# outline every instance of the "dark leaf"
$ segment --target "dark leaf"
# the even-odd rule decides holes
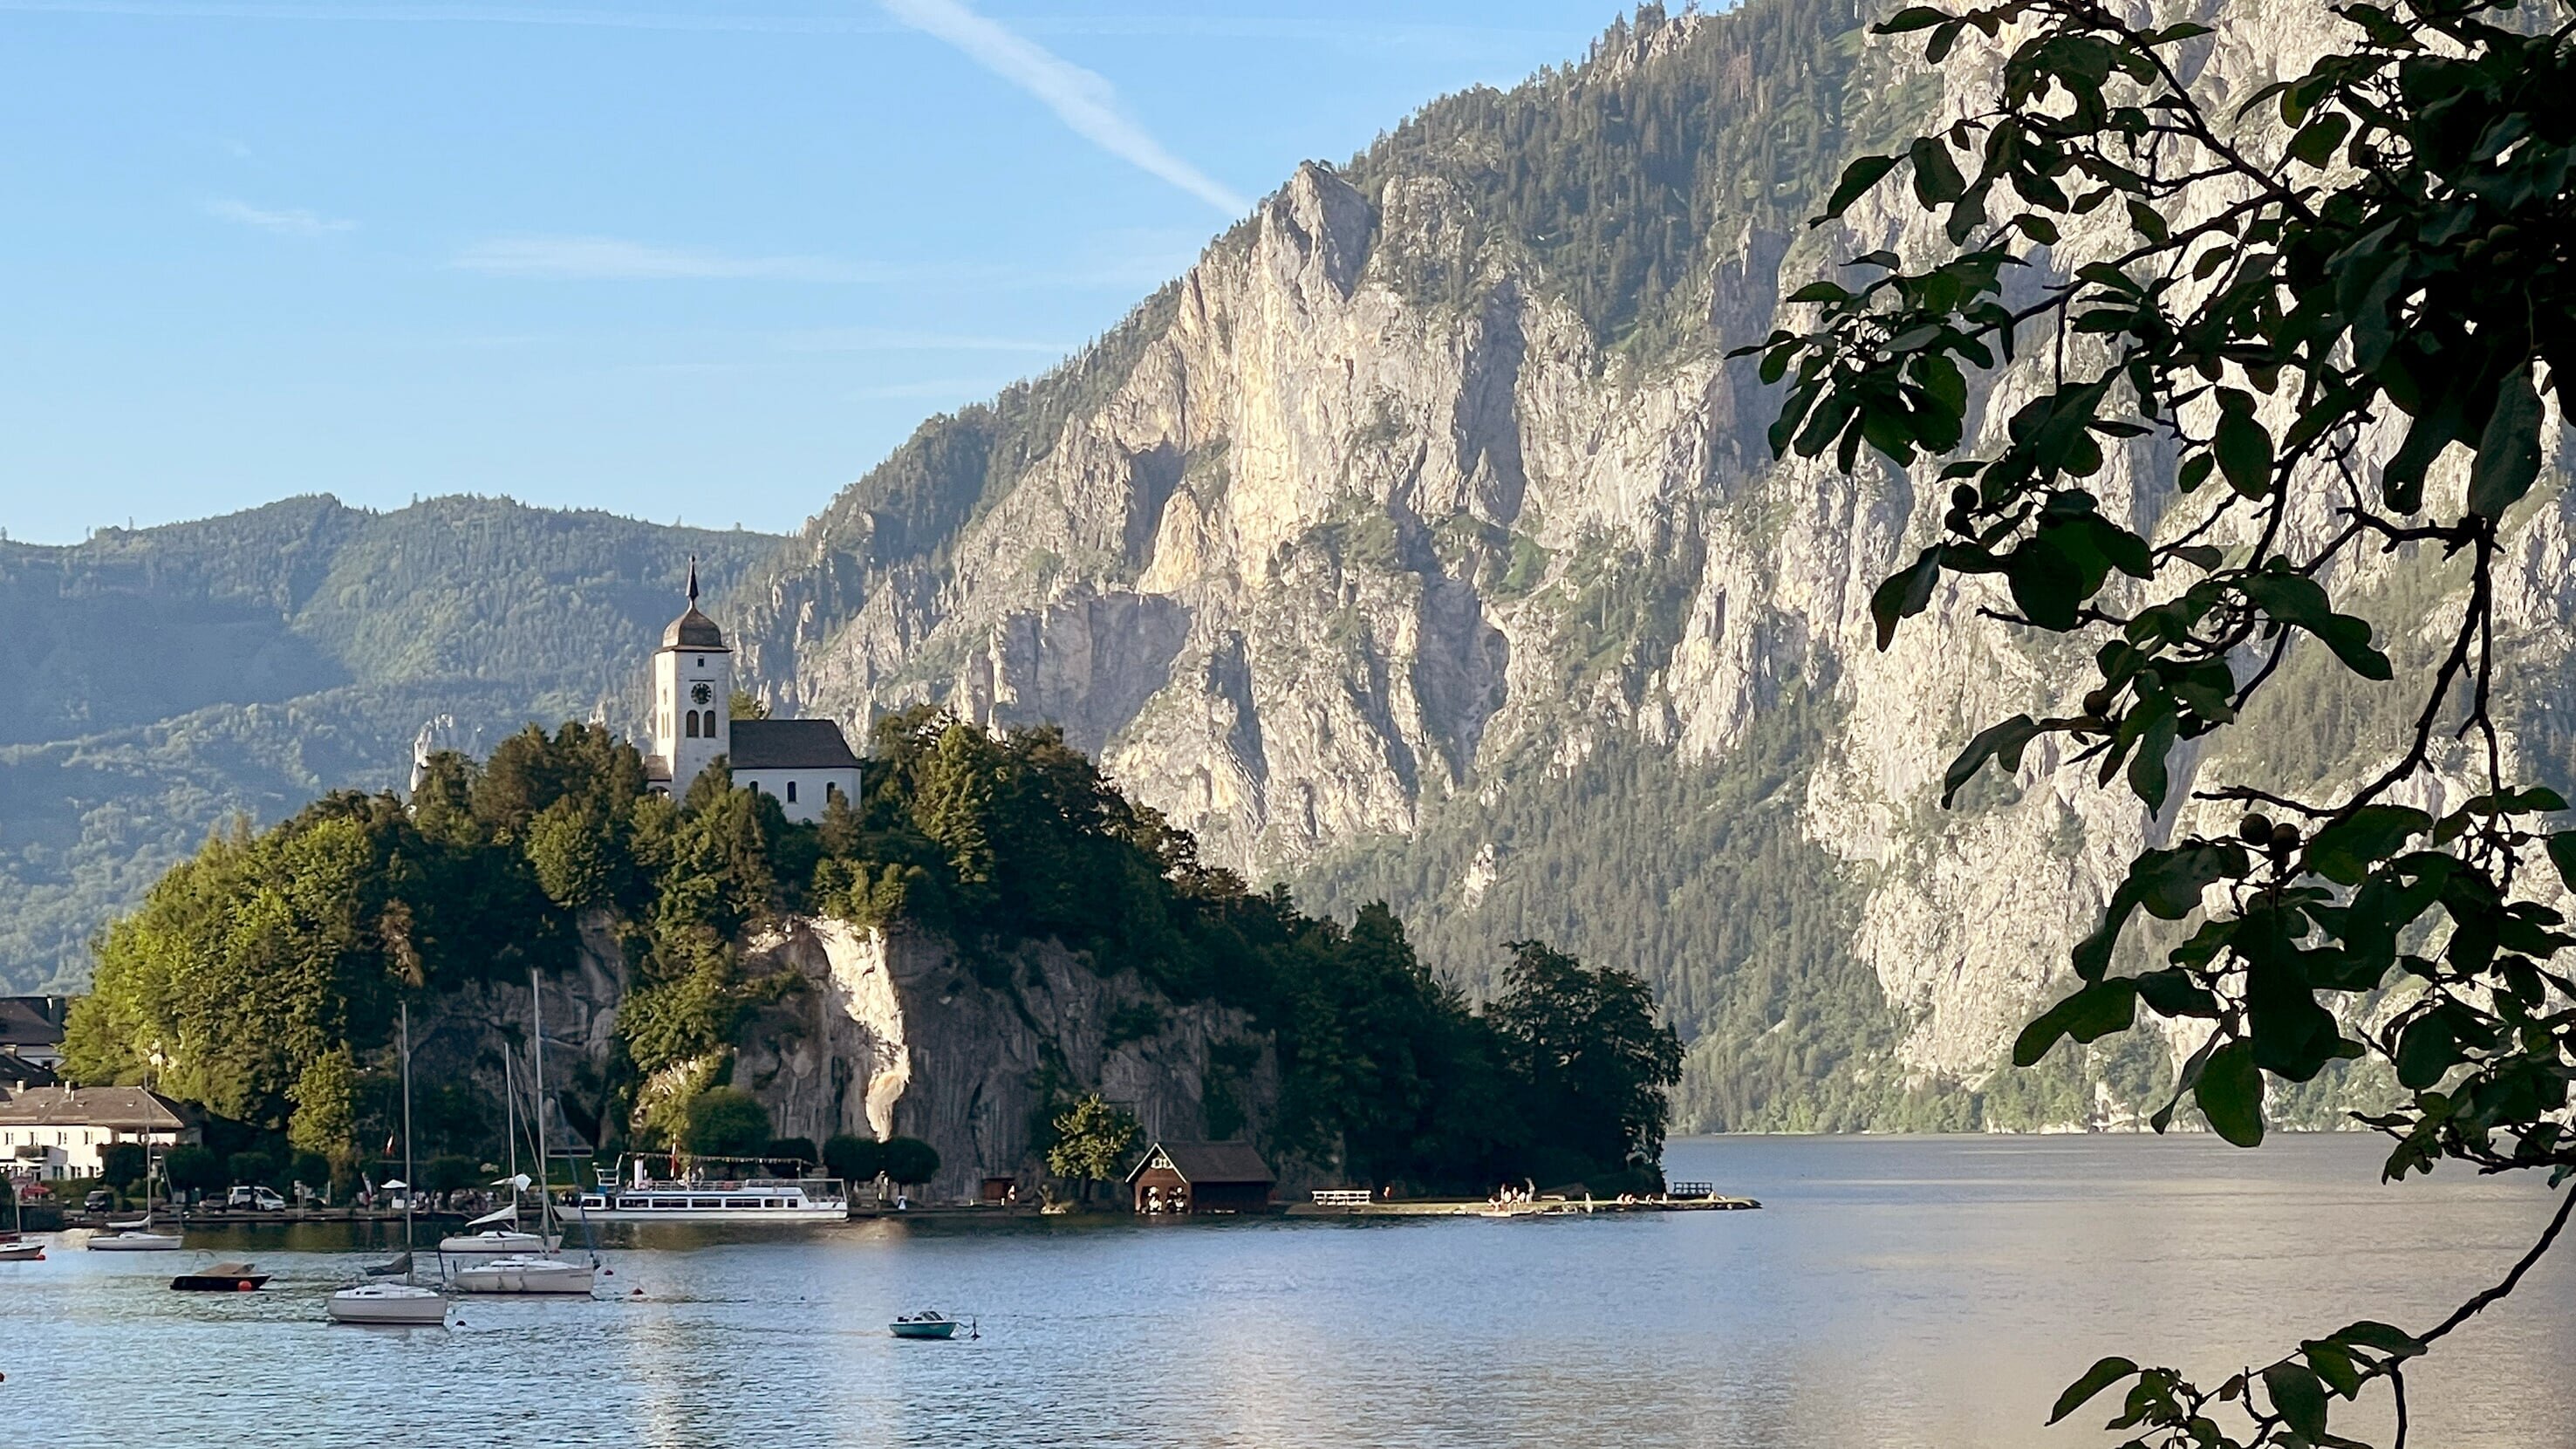
[[[1900,620],[1921,613],[1927,607],[1940,573],[1941,548],[1934,546],[1923,550],[1914,564],[1885,580],[1872,595],[1871,610],[1877,629],[1877,647],[1883,651],[1889,647]]]
[[[2041,727],[2027,713],[2012,717],[1980,732],[1952,763],[1945,774],[1944,789],[1940,804],[1945,808],[1950,806],[1956,794],[1990,758],[1998,758],[2006,772],[2017,771],[2024,746],[2041,732]]]
[[[2504,511],[2526,494],[2540,472],[2542,407],[2527,367],[2518,367],[2499,386],[2495,407],[2481,436],[2468,490],[2468,509],[2492,521],[2500,518]]]
[[[2127,1030],[2133,1023],[2138,994],[2134,981],[2125,977],[2088,983],[2025,1027],[2016,1040],[2013,1057],[2016,1067],[2030,1067],[2042,1059],[2062,1035],[2080,1043],[2088,1043],[2115,1032]]]
[[[2132,1360],[2119,1357],[2105,1357],[2097,1362],[2063,1392],[2055,1404],[2048,1423],[2056,1424],[2111,1385],[2138,1374],[2139,1368]]]
[[[2259,1146],[2264,1134],[2261,1108],[2263,1092],[2261,1072],[2255,1064],[2251,1042],[2232,1041],[2212,1052],[2194,1089],[2195,1100],[2219,1136],[2234,1145],[2245,1147]]]
[[[2298,1363],[2282,1362],[2263,1369],[2262,1377],[2274,1407],[2291,1429],[2313,1444],[2326,1436],[2327,1404],[2324,1386],[2314,1372]]]
[[[1895,167],[1897,157],[1872,154],[1859,157],[1847,166],[1826,207],[1825,219],[1839,218],[1853,202],[1872,188]]]
[[[2319,830],[2310,840],[2303,857],[2306,868],[2347,887],[2361,884],[2374,864],[2396,852],[2410,837],[2433,827],[2433,817],[2422,811],[2400,806],[2373,805],[2363,807]]]

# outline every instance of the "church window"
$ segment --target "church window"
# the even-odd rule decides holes
[[[797,801],[797,787],[795,782],[791,780],[785,784],[785,800],[790,803]]]
[[[686,711],[686,720],[685,733],[688,738],[699,738],[698,717],[696,710]]]

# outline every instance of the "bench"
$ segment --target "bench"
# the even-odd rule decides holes
[[[1346,1188],[1342,1189],[1318,1189],[1313,1191],[1312,1198],[1315,1205],[1330,1207],[1356,1207],[1369,1205],[1373,1198],[1372,1191],[1364,1188]]]

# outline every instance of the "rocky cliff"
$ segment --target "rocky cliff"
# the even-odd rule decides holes
[[[1025,943],[978,971],[943,940],[910,928],[862,928],[837,920],[793,918],[745,943],[744,970],[768,1001],[741,1024],[730,1079],[768,1107],[776,1134],[821,1141],[837,1133],[925,1139],[941,1154],[941,1172],[915,1191],[932,1202],[971,1198],[987,1177],[1015,1177],[1032,1193],[1044,1171],[1038,1133],[1059,1099],[1093,1090],[1135,1115],[1150,1138],[1242,1138],[1264,1144],[1279,1089],[1272,1044],[1242,1013],[1206,1003],[1177,1005],[1129,971],[1098,972],[1054,943]],[[573,968],[542,979],[548,1081],[567,1110],[556,1131],[589,1132],[609,1106],[603,1087],[616,1044],[616,1016],[631,982],[611,917],[596,911],[585,917]],[[496,1102],[505,1086],[499,1046],[507,1041],[525,1073],[532,1022],[524,983],[474,984],[449,993],[414,1018],[415,1077],[423,1090],[463,1085]]]
[[[1770,398],[1724,348],[1765,335],[1785,293],[1837,258],[1884,245],[1922,256],[1936,239],[1898,188],[1822,231],[1802,226],[1843,156],[1961,114],[1991,75],[1991,50],[1927,74],[1843,0],[1758,0],[1720,17],[1639,15],[1574,67],[1437,103],[1345,167],[1307,165],[1115,332],[1055,373],[925,429],[823,514],[738,596],[748,670],[783,705],[852,719],[926,699],[988,723],[1058,722],[1132,789],[1247,874],[1286,877],[1327,907],[1387,894],[1440,961],[1477,986],[1500,940],[1527,933],[1645,972],[1695,1045],[1679,1125],[1740,1127],[2060,1122],[2120,1110],[2162,1079],[2155,1050],[2083,1062],[2039,1100],[1973,1096],[2137,846],[2174,828],[2042,753],[1947,817],[1935,810],[1939,773],[1973,728],[2045,698],[2058,656],[1977,616],[1981,592],[1952,589],[1885,654],[1872,648],[1868,592],[1938,524],[1928,479],[1871,463],[1856,477],[1769,457]],[[2396,703],[2316,671],[2259,731],[2276,760],[2320,775],[2359,769],[2383,746]],[[2303,0],[2236,4],[2196,63],[2222,107],[2315,48],[2332,22]],[[2564,658],[2568,499],[2553,490],[2525,526],[2514,603],[2538,682]],[[2145,445],[2117,457],[2099,491],[2144,525],[2170,462]],[[2401,634],[2444,580],[2399,564],[2382,592],[2382,631]],[[2525,719],[2525,748],[2563,763],[2550,683]],[[1996,423],[2039,378],[2025,367],[1994,381],[1981,416]],[[872,948],[814,940],[837,981]]]

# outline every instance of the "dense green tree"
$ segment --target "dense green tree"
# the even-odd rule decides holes
[[[253,1150],[232,1153],[225,1161],[229,1185],[273,1187],[279,1174],[279,1161],[275,1155],[264,1151]]]
[[[940,1154],[928,1143],[912,1137],[897,1136],[883,1142],[881,1164],[884,1176],[899,1185],[915,1185],[928,1181],[937,1174],[941,1165]]]
[[[771,1172],[783,1175],[795,1175],[819,1163],[818,1149],[811,1139],[802,1137],[772,1138],[761,1151],[761,1156]]]
[[[140,1184],[147,1169],[147,1149],[140,1143],[120,1142],[108,1144],[100,1149],[102,1182],[120,1191],[129,1190]]]
[[[421,1164],[419,1184],[424,1191],[438,1193],[456,1191],[476,1186],[480,1178],[479,1164],[473,1157],[457,1154],[440,1154]]]
[[[1616,968],[1586,969],[1581,962],[1534,940],[1509,943],[1514,958],[1505,975],[1505,991],[1485,1013],[1500,1034],[1510,1069],[1522,1085],[1542,1144],[1569,1151],[1590,1164],[1650,1165],[1660,1161],[1670,1108],[1669,1093],[1679,1076],[1683,1050],[1673,1029],[1659,1022],[1652,997],[1641,978]]]
[[[883,1170],[883,1146],[873,1138],[837,1133],[822,1144],[822,1162],[827,1173],[852,1187],[875,1180]]]
[[[194,1145],[173,1147],[161,1160],[162,1171],[169,1187],[175,1191],[222,1192],[227,1186],[227,1163],[224,1157],[210,1148]]]
[[[758,1156],[771,1140],[772,1124],[766,1108],[747,1092],[731,1087],[714,1087],[700,1093],[689,1102],[682,1140],[685,1151],[697,1156],[746,1158]]]
[[[1902,466],[1953,455],[1943,533],[1873,596],[1882,645],[1944,587],[1995,576],[1998,615],[2093,647],[2061,713],[1992,723],[1948,769],[1944,801],[2043,739],[2160,812],[2172,809],[2176,755],[2225,760],[2211,747],[2309,663],[2348,687],[2403,690],[2413,722],[2385,767],[2359,780],[2302,777],[2261,751],[2195,780],[2197,796],[2234,816],[2142,852],[2070,962],[2075,989],[2021,1034],[2017,1063],[2131,1030],[2141,1005],[2199,1037],[2154,1125],[2162,1130],[2186,1097],[2229,1142],[2259,1144],[2276,1100],[2350,1060],[2384,1062],[2405,1097],[2363,1120],[2391,1139],[2390,1180],[2455,1160],[2484,1172],[2576,1173],[2576,1137],[2565,1125],[2576,1038],[2561,887],[2576,888],[2576,840],[2559,793],[2517,777],[2499,728],[2498,581],[2513,524],[2576,404],[2576,128],[2565,100],[2576,65],[2576,12],[2556,0],[2406,0],[2341,7],[2315,61],[2242,99],[2196,87],[2212,27],[2152,22],[2084,0],[2004,0],[1897,11],[1878,30],[1921,37],[1929,61],[1987,42],[2003,50],[2000,89],[1942,133],[1852,164],[1827,207],[1833,216],[1901,170],[1948,240],[1920,270],[1883,251],[1795,294],[1815,316],[1758,346],[1764,379],[1786,385],[1772,444],[1854,470],[1865,447]],[[2059,1400],[2057,1417],[2127,1383],[2120,1427],[2153,1446],[2349,1444],[2330,1414],[2385,1381],[2405,1438],[2405,1370],[2523,1278],[2576,1209],[2565,1193],[2536,1244],[2496,1286],[2422,1331],[2358,1321],[2209,1389],[2173,1370],[2106,1358]],[[1998,432],[1978,430],[1969,379],[2034,343],[2048,350],[2047,379]],[[2356,610],[2391,573],[2428,577],[2439,603],[2377,628]],[[2124,448],[2145,496],[2125,512],[2097,497],[2090,482]]]
[[[1133,1115],[1106,1102],[1097,1092],[1077,1098],[1052,1118],[1055,1141],[1045,1154],[1049,1172],[1079,1184],[1083,1200],[1089,1201],[1094,1184],[1121,1178],[1144,1130]]]

